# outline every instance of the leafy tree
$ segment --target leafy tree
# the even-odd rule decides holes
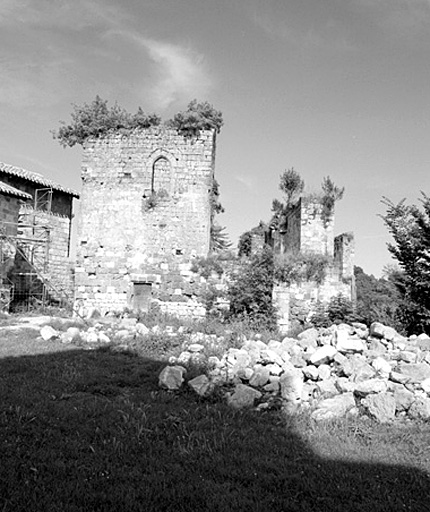
[[[71,115],[72,120],[70,124],[60,121],[61,127],[56,131],[52,131],[54,139],[58,139],[61,145],[71,147],[77,144],[83,145],[89,137],[99,137],[113,131],[122,130],[130,130],[138,128],[146,128],[160,124],[161,120],[157,115],[153,114],[146,115],[140,107],[135,115],[130,114],[116,103],[111,107],[108,106],[108,101],[102,99],[97,95],[95,99],[89,104],[85,103],[81,106],[73,104],[73,111]]]
[[[285,205],[287,208],[294,204],[302,193],[304,189],[305,183],[298,172],[292,168],[284,171],[280,177],[279,189],[284,193],[285,199]]]
[[[389,251],[397,261],[403,273],[397,276],[397,287],[402,296],[402,314],[406,329],[409,334],[421,330],[430,335],[430,198],[422,192],[421,204],[422,209],[415,205],[407,205],[404,199],[396,204],[384,197],[382,201],[387,208],[386,214],[381,217],[393,238],[394,242],[388,244]]]
[[[402,331],[399,315],[399,309],[401,296],[396,286],[391,280],[383,278],[377,278],[372,275],[366,274],[361,267],[355,266],[354,270],[356,290],[356,312],[358,320],[369,325],[373,322],[377,321],[395,328]]]
[[[176,114],[173,119],[167,122],[167,126],[176,129],[180,133],[187,136],[198,136],[201,130],[210,130],[215,129],[216,133],[219,133],[223,124],[223,117],[221,112],[216,110],[209,102],[199,102],[195,99],[189,103],[187,110]]]
[[[335,185],[332,179],[328,176],[323,179],[321,187],[323,193],[321,202],[323,207],[322,214],[323,218],[326,224],[334,210],[335,203],[343,198],[344,192],[344,187],[341,188]]]
[[[295,203],[303,192],[305,184],[299,173],[292,168],[283,172],[280,177],[279,189],[284,193],[284,202],[277,199],[272,200],[272,210],[273,214],[270,225],[276,229],[280,227],[284,224],[286,215],[290,209]]]
[[[263,237],[266,230],[267,229],[266,224],[262,221],[260,221],[259,225],[255,227],[250,230],[245,232],[240,236],[238,244],[238,256],[243,258],[243,256],[247,257],[251,256],[252,248],[252,240],[254,236]]]
[[[233,278],[228,291],[228,297],[230,301],[230,312],[232,317],[248,319],[251,323],[262,327],[275,328],[276,324],[276,312],[272,303],[273,281],[273,270],[274,266],[273,259],[273,254],[270,248],[266,246],[262,250],[255,254],[248,260],[243,260],[240,268],[237,274]]]
[[[214,222],[211,226],[210,233],[210,252],[218,252],[228,250],[232,245],[228,235],[225,231],[226,228],[224,226],[220,226],[218,223]]]

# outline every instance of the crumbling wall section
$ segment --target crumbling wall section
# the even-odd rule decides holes
[[[300,202],[301,211],[300,226],[300,251],[304,253],[308,252],[332,256],[334,252],[334,213],[331,212],[324,215],[324,209],[320,200],[316,200],[311,197],[303,197]]]
[[[187,288],[179,266],[199,256],[207,256],[209,250],[211,215],[211,197],[214,172],[215,134],[211,131],[202,131],[198,137],[185,137],[172,130],[164,128],[153,128],[126,135],[116,134],[88,142],[84,151],[82,170],[83,185],[78,240],[75,294],[76,307],[96,308],[103,312],[135,307],[135,294],[142,295],[142,305],[149,293],[154,294],[159,287],[176,290]],[[155,279],[144,280],[138,275],[152,275]],[[193,296],[183,293],[188,302]]]

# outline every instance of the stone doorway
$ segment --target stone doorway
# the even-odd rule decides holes
[[[131,300],[131,306],[134,311],[143,311],[147,312],[150,306],[152,295],[152,283],[139,283],[135,282],[133,285],[133,290]]]

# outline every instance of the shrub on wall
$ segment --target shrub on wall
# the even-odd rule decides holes
[[[83,145],[88,138],[95,138],[116,132],[129,132],[136,129],[143,129],[160,125],[162,119],[154,113],[146,114],[140,106],[135,114],[130,113],[115,103],[112,107],[108,106],[108,102],[97,95],[91,103],[80,105],[72,104],[71,122],[67,124],[61,120],[59,129],[51,132],[54,138],[59,140],[60,144],[65,147],[78,144]],[[212,105],[207,102],[199,102],[194,100],[188,104],[187,111],[177,113],[173,119],[166,122],[166,126],[177,130],[180,134],[188,136],[198,136],[201,130],[208,130],[215,129],[218,134],[223,124],[222,113],[214,109]]]
[[[274,276],[277,281],[287,284],[298,283],[313,281],[320,284],[324,281],[331,259],[327,256],[315,253],[287,253],[275,256],[274,267]]]
[[[187,110],[177,113],[174,118],[166,123],[168,127],[174,128],[180,133],[186,136],[198,136],[201,130],[210,130],[215,129],[216,133],[219,133],[223,124],[223,117],[221,112],[216,110],[209,102],[197,102],[197,100],[193,100],[188,105]]]
[[[56,131],[52,131],[54,139],[58,139],[62,146],[73,146],[77,144],[83,145],[89,137],[99,137],[105,135],[110,132],[124,130],[128,131],[139,128],[148,128],[152,126],[156,126],[160,124],[161,118],[155,114],[145,114],[140,107],[135,115],[131,114],[115,103],[113,107],[108,107],[108,102],[102,99],[97,95],[95,99],[89,104],[84,103],[82,106],[72,104],[73,110],[71,115],[72,121],[68,124],[61,122],[62,126]]]

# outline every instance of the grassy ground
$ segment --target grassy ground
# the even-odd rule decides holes
[[[430,506],[430,425],[422,423],[382,426],[356,419],[315,425],[307,416],[292,417],[280,412],[232,411],[222,401],[199,399],[190,392],[171,393],[158,389],[157,378],[164,362],[106,350],[88,351],[49,342],[49,346],[36,340],[33,331],[23,334],[0,334],[0,511],[60,511],[64,512],[81,511],[265,511],[404,511],[429,512]],[[7,357],[8,347],[14,357]]]

